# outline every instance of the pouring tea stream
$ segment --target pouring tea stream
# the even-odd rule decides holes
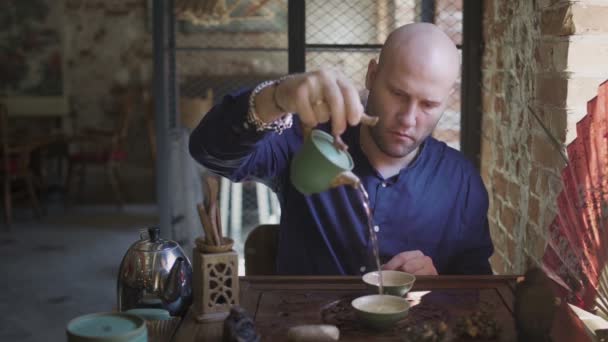
[[[358,191],[365,211],[370,238],[377,268],[379,272],[379,293],[383,295],[383,282],[380,267],[378,244],[376,233],[373,228],[372,214],[369,197],[359,178],[353,173],[354,163],[344,144],[340,139],[320,130],[303,125],[302,127],[304,142],[301,148],[292,161],[290,171],[290,178],[297,190],[306,195],[317,193],[343,185],[350,185]],[[372,126],[377,125],[378,117],[363,116],[361,121],[362,125]]]

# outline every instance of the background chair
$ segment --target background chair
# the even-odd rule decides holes
[[[108,180],[112,188],[117,203],[120,208],[124,205],[124,194],[119,173],[121,164],[127,159],[127,151],[125,147],[130,121],[136,108],[141,92],[136,88],[128,88],[117,96],[117,119],[114,129],[85,128],[68,140],[70,151],[68,155],[68,169],[66,181],[66,201],[68,201],[75,172],[78,172],[80,179],[80,198],[84,187],[87,166],[100,166],[105,168]]]
[[[42,212],[35,186],[34,174],[32,172],[30,163],[32,152],[46,143],[46,139],[38,140],[31,140],[24,143],[13,143],[10,138],[10,131],[8,125],[8,112],[7,108],[4,104],[0,103],[0,171],[2,179],[4,207],[5,220],[9,228],[12,222],[13,204],[14,197],[19,195],[23,192],[21,188],[15,187],[16,183],[21,182],[25,184],[25,191],[29,197],[30,203],[36,215],[40,216]]]
[[[272,275],[276,274],[276,261],[278,246],[278,242],[279,224],[264,224],[256,227],[250,232],[245,242],[244,248],[245,260],[245,275]]]
[[[221,182],[220,193],[221,220],[223,226],[228,228],[232,237],[238,239],[246,233],[248,229],[251,229],[253,224],[274,224],[278,223],[280,219],[280,205],[277,197],[270,188],[258,182],[249,181],[235,183],[222,176]],[[253,218],[248,215],[248,211],[254,204],[257,218],[254,223],[252,222]]]

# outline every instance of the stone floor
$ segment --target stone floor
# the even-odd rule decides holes
[[[72,208],[68,211],[51,208],[48,215],[41,219],[30,218],[26,215],[17,215],[16,221],[8,233],[5,226],[0,226],[0,273],[2,277],[0,284],[0,341],[32,342],[37,341],[66,341],[65,328],[68,321],[82,314],[112,310],[116,305],[116,280],[119,264],[128,247],[139,238],[139,229],[156,224],[155,206],[128,206],[122,211],[118,211],[115,206],[93,206]]]

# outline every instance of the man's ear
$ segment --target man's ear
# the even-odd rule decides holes
[[[375,59],[371,59],[368,64],[368,67],[366,77],[365,85],[367,90],[370,90],[373,83],[376,77],[378,69],[378,65]]]

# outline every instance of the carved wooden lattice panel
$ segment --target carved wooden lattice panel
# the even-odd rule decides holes
[[[235,295],[233,287],[233,275],[237,273],[236,267],[238,267],[233,259],[227,262],[209,263],[205,265],[207,273],[209,276],[209,284],[208,282],[209,289],[207,306],[210,308],[227,305],[235,305]]]
[[[201,253],[195,248],[194,259],[194,307],[199,321],[221,319],[225,318],[233,305],[239,305],[238,254],[234,251],[222,253]]]

